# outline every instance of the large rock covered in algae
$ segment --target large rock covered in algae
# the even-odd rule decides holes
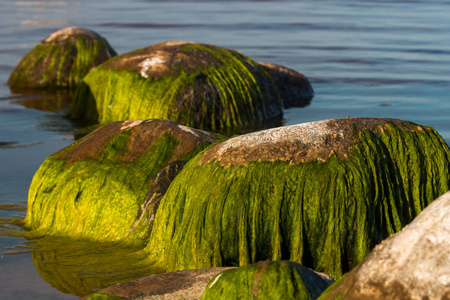
[[[276,87],[269,76],[260,65],[237,51],[210,45],[191,42],[164,42],[121,55],[98,67],[86,76],[76,94],[71,111],[72,118],[104,123],[128,119],[157,118],[166,118],[191,127],[216,130],[223,128],[241,126],[282,116],[283,105]]]
[[[116,53],[105,39],[98,34],[90,30],[80,27],[68,27],[55,32],[35,46],[19,63],[15,68],[10,76],[8,83],[11,87],[32,88],[43,88],[50,89],[71,87],[75,87],[92,68],[102,63],[115,56]]]
[[[374,246],[409,223],[426,206],[438,196],[449,189],[449,147],[434,129],[409,122],[392,119],[353,119],[349,118],[313,122],[261,131],[233,138],[212,147],[190,160],[172,183],[160,204],[148,246],[166,270],[173,270],[221,266],[244,265],[262,260],[290,260],[337,278],[361,262]]]
[[[225,270],[214,277],[207,286],[202,296],[202,300],[231,299],[287,299],[312,300],[317,299],[320,295],[334,280],[324,274],[319,274],[294,262],[286,261],[263,261],[255,264],[240,267],[236,269]]]
[[[350,272],[339,282],[332,286],[321,295],[320,299],[394,299],[450,299],[450,191],[435,200],[435,201],[426,208],[408,225],[400,232],[392,236],[377,246],[363,262]]]
[[[173,179],[174,175],[180,168],[171,166],[179,161],[187,161],[193,153],[216,141],[217,137],[213,134],[179,125],[169,120],[133,120],[113,123],[104,126],[67,147],[49,156],[40,167],[34,177],[30,188],[25,226],[30,229],[33,236],[48,235],[71,237],[79,239],[101,241],[115,241],[129,239],[126,241],[133,244],[147,241],[152,222],[147,222],[147,209],[151,211],[151,205],[144,205],[146,194],[156,194],[164,193],[167,180]],[[149,186],[155,188],[154,193],[148,190]],[[164,175],[156,176],[162,168]],[[158,186],[159,181],[164,186]]]

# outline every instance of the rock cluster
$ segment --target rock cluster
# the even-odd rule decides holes
[[[47,237],[137,247],[143,263],[165,273],[111,287],[89,296],[85,299],[151,299],[194,298],[213,299],[246,298],[285,298],[316,299],[331,282],[317,272],[324,272],[339,280],[320,295],[321,299],[362,298],[445,299],[450,298],[449,221],[450,194],[432,201],[450,189],[450,149],[433,128],[395,119],[353,118],[319,121],[253,132],[228,139],[199,129],[223,132],[228,128],[242,128],[269,120],[281,119],[284,108],[308,106],[314,92],[307,78],[293,70],[270,63],[259,63],[235,50],[192,42],[164,42],[118,56],[104,38],[84,28],[70,27],[57,32],[40,42],[15,68],[7,82],[13,88],[76,88],[70,112],[71,118],[105,125],[47,158],[34,176],[29,193],[27,214],[24,223],[29,238]],[[75,272],[66,272],[58,266],[59,278],[78,278]],[[35,252],[34,258],[39,264],[50,260],[47,254]],[[91,290],[91,282],[83,288]],[[221,267],[239,267],[226,270]]]
[[[218,131],[228,131],[237,128],[266,122],[281,119],[284,107],[296,106],[301,107],[308,105],[314,94],[312,87],[307,78],[294,70],[270,63],[257,63],[240,52],[231,49],[193,42],[173,41],[156,44],[115,57],[116,53],[105,39],[93,31],[80,27],[68,27],[55,32],[35,46],[19,63],[13,71],[8,81],[11,88],[17,91],[24,88],[56,89],[61,88],[77,88],[70,112],[70,118],[95,123],[106,124],[110,122],[134,119],[169,119],[185,125],[197,128]]]

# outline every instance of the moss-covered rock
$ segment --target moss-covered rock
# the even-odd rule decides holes
[[[182,126],[168,120],[135,120],[112,123],[102,127],[69,146],[47,158],[34,176],[29,193],[28,208],[24,226],[31,230],[31,236],[49,235],[62,236],[88,240],[105,241],[126,240],[132,244],[145,242],[148,236],[151,222],[135,222],[147,215],[143,202],[148,189],[150,179],[168,163],[180,160],[185,162],[196,152],[213,142],[217,141],[216,135]]]
[[[190,160],[172,183],[160,204],[148,246],[166,270],[244,265],[262,260],[290,260],[337,278],[361,262],[374,246],[409,223],[420,211],[438,196],[449,189],[449,147],[433,128],[395,119],[354,119],[348,118],[307,123],[262,131],[235,137],[212,147]]]
[[[115,296],[114,296],[106,294],[99,293],[95,293],[86,298],[83,299],[88,300],[124,300],[126,299],[121,297]]]
[[[202,300],[214,299],[300,299],[302,300],[317,299],[322,292],[334,281],[327,276],[319,274],[294,262],[286,261],[263,261],[255,264],[240,267],[236,269],[225,270],[214,277],[207,286],[202,296]]]
[[[282,116],[282,104],[276,87],[269,76],[260,65],[237,51],[210,45],[188,42],[164,42],[121,55],[98,67],[86,76],[76,93],[70,116],[75,119],[85,119],[92,122],[106,123],[125,119],[166,118],[191,127],[216,130],[228,127],[236,127]]]
[[[55,32],[35,46],[19,63],[12,72],[7,83],[12,87],[54,89],[75,87],[92,68],[102,63],[115,56],[116,53],[105,39],[98,34],[90,30],[79,27],[68,27]]]
[[[408,225],[400,232],[387,239],[377,246],[363,262],[350,272],[343,279],[327,289],[321,296],[320,300],[333,299],[450,299],[450,192],[447,192],[427,207]]]
[[[276,64],[264,62],[258,63],[265,69],[274,82],[278,89],[281,99],[283,100],[284,108],[297,107],[304,107],[309,105],[314,95],[314,91],[308,79],[302,74],[294,70]]]

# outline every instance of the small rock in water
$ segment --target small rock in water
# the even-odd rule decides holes
[[[202,269],[178,271],[153,275],[126,283],[118,284],[105,289],[101,290],[96,293],[81,299],[83,300],[108,299],[116,299],[112,297],[121,297],[124,299],[162,299],[167,300],[190,299],[200,299],[201,296],[206,286],[213,276],[221,272],[231,268],[220,268]]]
[[[116,53],[106,40],[98,34],[90,30],[80,27],[68,27],[55,32],[35,46],[19,63],[12,72],[8,80],[8,84],[14,88],[38,88],[47,89],[70,88],[76,87],[91,69],[115,56]]]
[[[284,104],[284,108],[299,107],[304,107],[309,105],[314,95],[314,91],[308,79],[302,74],[296,71],[276,64],[264,62],[258,63],[267,71],[277,87]]]
[[[223,271],[214,277],[207,286],[202,296],[202,300],[213,299],[300,299],[317,299],[324,290],[334,282],[332,278],[325,274],[315,272],[294,262],[288,261],[262,261],[257,263],[233,269]]]

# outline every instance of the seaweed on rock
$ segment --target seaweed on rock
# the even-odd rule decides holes
[[[76,87],[90,70],[96,66],[106,61],[112,57],[116,56],[116,53],[105,39],[96,33],[87,29],[79,27],[67,27],[56,32],[40,42],[25,56],[22,59],[12,72],[8,80],[8,84],[12,87],[17,88],[38,88],[47,89],[70,88]]]
[[[260,65],[237,51],[210,45],[188,42],[168,42],[154,45],[121,55],[98,67],[86,76],[76,93],[70,115],[75,119],[82,119],[103,124],[114,121],[129,119],[156,118],[168,118],[181,124],[197,128],[217,130],[229,127],[241,126],[282,116],[282,104],[276,87],[267,73]]]
[[[367,119],[361,118],[320,121],[267,130],[233,138],[212,147],[190,160],[168,189],[158,209],[148,246],[153,251],[152,255],[167,271],[220,266],[240,266],[263,260],[290,260],[337,278],[361,262],[374,246],[409,223],[424,207],[449,188],[449,148],[433,128],[393,119]]]
[[[330,278],[319,274],[294,262],[288,261],[279,261],[273,262],[263,261],[257,263],[223,271],[214,277],[209,283],[202,296],[202,300],[213,299],[299,299],[304,300],[317,299],[320,294],[334,281]]]
[[[195,153],[211,143],[217,141],[217,137],[213,134],[185,127],[168,120],[134,120],[108,124],[47,158],[36,173],[30,187],[25,227],[31,230],[29,237],[48,235],[70,237],[78,239],[106,242],[120,241],[128,244],[141,245],[147,240],[152,222],[136,222],[138,218],[142,218],[148,215],[148,211],[142,210],[150,179],[168,163],[179,160],[186,161]]]

